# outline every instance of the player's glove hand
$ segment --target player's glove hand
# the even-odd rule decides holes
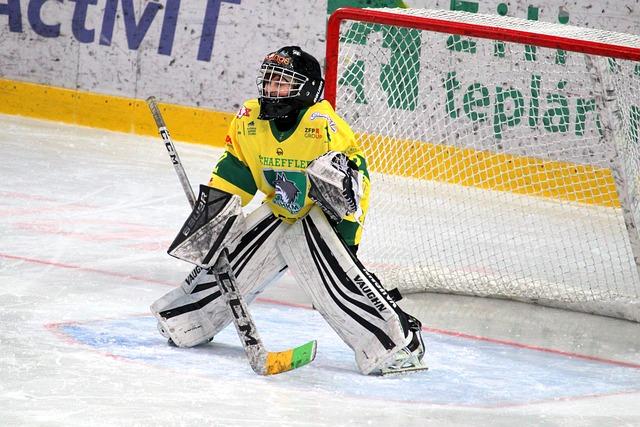
[[[362,191],[362,176],[358,171],[357,165],[342,152],[330,151],[311,162],[307,168],[307,173],[310,183],[309,197],[320,206],[330,219],[339,223],[345,216],[358,212]]]

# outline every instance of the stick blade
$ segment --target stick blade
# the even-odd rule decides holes
[[[294,348],[279,352],[269,352],[263,365],[258,373],[262,375],[273,375],[285,372],[302,367],[310,363],[315,359],[317,346],[317,340],[313,340]]]

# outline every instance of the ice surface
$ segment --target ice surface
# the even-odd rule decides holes
[[[317,337],[319,355],[312,365],[274,377],[257,377],[250,369],[232,327],[222,332],[212,344],[192,349],[171,349],[157,332],[147,306],[182,280],[192,267],[166,255],[165,250],[190,210],[160,140],[0,115],[0,285],[0,425],[52,425],[56,426],[131,425],[295,426],[360,425],[505,425],[640,425],[640,324],[517,303],[440,295],[411,295],[400,303],[423,319],[429,372],[392,378],[364,377],[357,372],[352,353],[325,324],[288,274],[251,307],[263,339],[270,350],[279,350]],[[178,143],[178,150],[194,186],[206,181],[220,150]]]

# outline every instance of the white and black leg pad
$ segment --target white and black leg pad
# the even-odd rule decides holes
[[[223,310],[216,310],[216,306],[213,302],[221,297],[213,272],[197,266],[177,288],[167,293],[151,305],[151,311],[158,321],[158,328],[162,335],[172,340],[174,344],[180,347],[191,347],[208,341],[214,336],[217,324],[223,323],[227,315]]]
[[[178,347],[189,347],[209,341],[212,337],[232,321],[231,315],[223,299],[213,274],[210,270],[196,267],[182,283],[181,286],[171,291],[152,304],[151,311],[158,320],[158,327],[164,336],[171,339]],[[289,225],[274,217],[267,205],[263,205],[246,217],[246,230],[235,250],[230,254],[229,259],[237,280],[238,287],[248,304],[254,300],[259,293],[271,283],[275,282],[286,271],[286,264],[276,248],[276,242]]]
[[[189,217],[181,228],[179,233],[168,249],[168,253],[172,256],[200,266],[210,266],[216,261],[218,256],[225,247],[231,252],[235,247],[244,231],[245,219],[241,207],[240,197],[201,184],[198,199]]]
[[[401,310],[376,278],[367,271],[337,235],[320,209],[316,205],[306,217],[292,225],[280,240],[279,245],[280,251],[298,282],[310,296],[316,309],[349,347],[355,351],[356,363],[362,373],[369,374],[392,359],[395,353],[407,345],[411,338],[406,320]]]

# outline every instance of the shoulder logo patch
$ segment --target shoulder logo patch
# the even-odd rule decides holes
[[[249,117],[250,115],[251,109],[247,108],[243,105],[238,112],[236,116],[236,118],[241,119],[239,118],[245,117]]]
[[[328,125],[332,132],[336,132],[337,130],[337,125],[333,119],[328,115],[322,113],[314,112],[310,115],[310,120],[312,121],[317,119],[322,118],[326,120]]]

